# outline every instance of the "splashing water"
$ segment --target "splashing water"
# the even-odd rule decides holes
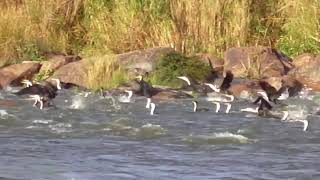
[[[73,109],[84,109],[86,106],[84,102],[84,100],[82,96],[76,95],[78,96],[74,96],[72,99],[72,103],[70,107],[68,108]]]

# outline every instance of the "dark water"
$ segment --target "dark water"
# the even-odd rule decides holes
[[[119,103],[113,104],[111,99],[101,99],[95,95],[90,95],[86,98],[69,91],[61,92],[55,100],[57,107],[42,110],[32,107],[32,102],[14,96],[7,92],[2,91],[0,101],[7,101],[0,104],[0,170],[0,177],[10,179],[90,180],[95,179],[320,179],[320,123],[316,120],[320,117],[314,115],[308,116],[309,124],[308,132],[301,131],[303,124],[298,122],[293,123],[285,122],[275,119],[258,118],[254,115],[239,112],[240,108],[249,103],[244,101],[235,103],[230,114],[214,113],[214,105],[200,99],[200,106],[213,109],[208,112],[192,113],[191,100],[178,100],[174,102],[157,102],[156,115],[150,116],[148,111],[145,107],[145,98],[135,98],[135,102],[127,104]],[[297,103],[296,112],[302,109],[311,114],[316,106],[313,101],[305,100],[292,100]],[[77,109],[69,108],[73,104],[78,105]]]

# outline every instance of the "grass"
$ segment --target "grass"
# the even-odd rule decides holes
[[[194,57],[188,57],[178,53],[171,53],[167,55],[166,55],[161,58],[156,66],[156,70],[152,72],[149,79],[150,80],[152,84],[169,86],[172,87],[180,87],[183,82],[179,79],[176,78],[179,76],[186,76],[190,78],[195,80],[200,81],[210,72],[210,67],[206,64],[199,60]]]
[[[96,91],[102,89],[109,89],[114,88],[127,81],[129,78],[126,71],[119,65],[117,61],[113,55],[105,55],[107,56],[96,57],[87,59],[87,66],[88,70],[87,77],[87,81],[89,88],[94,90]]]
[[[42,72],[40,72],[35,75],[33,79],[38,82],[45,80],[50,77],[54,74],[54,70],[50,69],[48,70],[46,70]]]
[[[320,19],[318,18],[320,11],[319,12],[320,5],[320,1],[314,0],[297,0],[293,1],[289,0],[284,0],[282,5],[283,9],[283,13],[286,17],[286,21],[283,27],[283,32],[277,43],[278,48],[288,55],[292,57],[296,56],[302,53],[320,53]]]

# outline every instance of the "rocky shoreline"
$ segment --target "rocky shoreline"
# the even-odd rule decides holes
[[[239,47],[227,49],[224,55],[224,59],[217,58],[209,54],[198,54],[199,59],[206,63],[211,62],[214,71],[221,77],[225,71],[230,71],[234,74],[235,80],[229,90],[232,94],[238,97],[244,94],[254,94],[261,88],[257,85],[257,81],[263,79],[278,89],[282,82],[293,87],[302,85],[311,88],[315,91],[320,91],[319,81],[320,83],[320,56],[311,54],[302,54],[292,59],[277,50],[266,47]],[[0,69],[0,89],[9,86],[20,86],[23,79],[33,79],[36,74],[43,74],[49,76],[46,78],[59,78],[62,83],[74,85],[86,89],[90,89],[86,81],[87,72],[85,60],[78,56],[55,53],[46,53],[47,61],[38,62],[30,61],[7,66]],[[122,54],[119,54],[115,56],[119,62],[129,73],[133,77],[139,74],[143,74],[147,72],[152,72],[155,68],[156,61],[162,56],[174,52],[173,48],[161,47],[142,50],[138,50]],[[187,94],[179,92],[167,87],[155,87],[156,91],[153,98],[162,100],[189,97]],[[117,91],[127,87],[120,87],[110,91]],[[135,86],[128,82],[129,86]]]

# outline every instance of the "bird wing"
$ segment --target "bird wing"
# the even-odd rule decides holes
[[[272,108],[272,107],[269,102],[262,97],[261,98],[261,103],[259,107],[259,110],[264,110],[266,108],[269,110],[273,109]]]
[[[231,84],[231,83],[233,80],[234,75],[233,75],[231,71],[227,71],[226,76],[223,81],[220,87],[221,92],[222,91],[225,91],[230,88]]]
[[[44,92],[45,91],[43,86],[39,84],[35,84],[32,86],[24,88],[14,94],[19,95],[31,94],[36,95],[34,94],[42,95]]]
[[[265,91],[270,101],[270,97],[275,95],[276,93],[277,95],[277,91],[275,87],[271,86],[268,82],[264,81],[259,81],[259,84],[261,88]]]

